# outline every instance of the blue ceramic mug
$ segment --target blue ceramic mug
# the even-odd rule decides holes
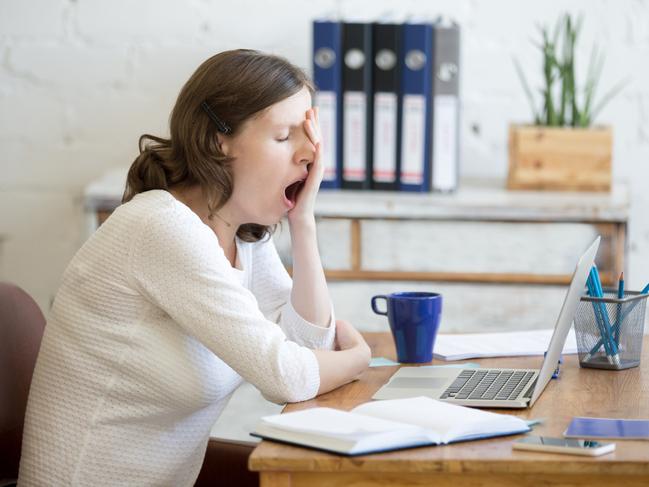
[[[435,338],[439,327],[442,307],[442,297],[439,293],[423,292],[398,292],[386,295],[377,295],[371,298],[372,310],[377,314],[387,316],[396,347],[398,361],[404,363],[420,363],[431,362]],[[377,306],[377,300],[384,300],[386,304],[386,311],[379,310]]]

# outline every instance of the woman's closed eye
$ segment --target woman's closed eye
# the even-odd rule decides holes
[[[277,138],[276,139],[277,142],[284,142],[288,141],[290,134],[286,134],[285,136]]]

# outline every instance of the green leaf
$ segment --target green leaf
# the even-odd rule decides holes
[[[513,60],[515,68],[524,90],[530,105],[535,123],[539,123],[536,121],[540,120],[540,116],[536,109],[535,104],[534,98],[532,92],[518,60],[513,56]]]
[[[594,99],[597,87],[602,74],[605,56],[597,50],[596,44],[593,49],[593,54],[592,58],[593,62],[591,71],[591,66],[589,66],[589,72],[585,87],[584,88],[584,112],[588,119],[592,121],[593,117],[591,111],[592,104]]]
[[[592,110],[591,120],[594,120],[599,113],[610,100],[620,92],[624,87],[630,83],[631,79],[627,77],[614,85],[602,98],[596,106]]]
[[[532,40],[533,45],[542,53],[542,69],[544,86],[539,89],[542,99],[542,108],[537,111],[533,94],[517,60],[514,61],[517,72],[533,111],[535,122],[551,126],[558,125],[564,126],[568,125],[586,127],[592,123],[599,112],[626,84],[628,80],[617,84],[603,96],[597,105],[593,108],[597,88],[602,74],[605,57],[595,44],[591,52],[583,87],[578,82],[575,58],[576,46],[582,30],[584,18],[583,12],[575,17],[566,12],[558,17],[552,29],[547,26],[537,23],[536,28],[540,35],[540,41]]]

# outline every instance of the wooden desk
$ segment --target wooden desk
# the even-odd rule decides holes
[[[261,474],[261,487],[335,486],[352,485],[356,487],[375,485],[400,486],[512,486],[617,486],[632,487],[649,485],[649,441],[617,441],[616,452],[601,457],[593,458],[566,455],[512,451],[511,443],[522,436],[517,435],[445,446],[427,447],[351,458],[265,441],[256,448],[249,460],[249,467]],[[590,416],[632,418],[649,418],[649,337],[644,338],[642,367],[618,372],[579,368],[577,355],[565,356],[559,380],[552,380],[533,408],[528,410],[493,410],[526,418],[546,418],[545,423],[534,427],[534,434],[560,437],[573,416]],[[369,368],[359,380],[310,401],[286,406],[285,412],[319,406],[326,406],[348,410],[370,399],[373,394],[397,370],[397,366]],[[366,337],[374,355],[395,359],[395,352],[390,335],[386,333],[366,333]],[[483,367],[540,367],[541,356],[478,360]]]

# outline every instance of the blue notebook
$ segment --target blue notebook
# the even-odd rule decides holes
[[[645,419],[623,419],[601,418],[574,417],[563,435],[568,438],[595,438],[618,439],[634,439],[649,440],[649,420]]]

